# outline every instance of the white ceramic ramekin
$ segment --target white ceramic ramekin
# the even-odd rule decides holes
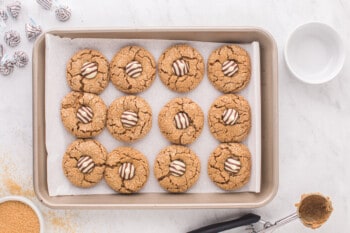
[[[344,65],[345,57],[345,50],[344,45],[338,33],[330,26],[319,22],[309,22],[311,23],[303,24],[295,29],[288,38],[284,51],[284,55],[287,66],[292,74],[301,81],[311,84],[319,84],[327,82],[331,80],[338,75]]]
[[[0,198],[0,203],[3,203],[9,201],[18,201],[23,203],[31,207],[36,214],[39,220],[40,228],[40,233],[44,233],[45,232],[44,225],[44,219],[41,212],[37,206],[30,200],[24,197],[20,196],[8,196]]]

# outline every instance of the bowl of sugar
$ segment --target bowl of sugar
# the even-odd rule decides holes
[[[23,233],[23,232],[30,233],[44,233],[44,220],[40,210],[32,201],[24,197],[20,196],[8,196],[0,198],[0,232],[4,232]]]

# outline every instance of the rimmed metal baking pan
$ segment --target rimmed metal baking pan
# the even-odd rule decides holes
[[[45,32],[53,35],[70,38],[107,38],[152,39],[183,40],[214,42],[248,43],[254,41],[258,41],[260,45],[261,69],[261,125],[262,143],[261,192],[257,193],[244,192],[240,193],[229,192],[217,193],[189,193],[181,194],[159,193],[143,193],[131,195],[101,195],[49,196],[47,181],[47,155],[45,139],[45,33],[38,38],[33,49],[33,125],[34,189],[38,199],[51,208],[82,208],[95,209],[140,208],[254,208],[262,206],[272,200],[276,193],[278,188],[278,75],[277,48],[274,40],[270,34],[262,29],[250,27],[236,27],[232,28],[155,28],[133,29],[84,29],[54,30]]]

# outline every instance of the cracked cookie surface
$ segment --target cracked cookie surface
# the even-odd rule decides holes
[[[66,68],[66,76],[67,82],[70,87],[73,91],[87,92],[96,94],[100,94],[107,86],[109,82],[109,65],[108,61],[103,54],[96,50],[86,49],[79,51],[75,54],[72,57],[68,62]]]
[[[137,150],[130,147],[118,147],[108,154],[106,163],[106,167],[104,177],[108,185],[114,190],[120,193],[128,194],[138,192],[145,184],[148,178],[149,174],[149,168],[147,159],[142,153]],[[133,169],[126,170],[124,164],[132,165]],[[129,176],[124,176],[126,172],[124,171],[128,171]]]
[[[64,173],[70,182],[76,186],[84,188],[88,188],[93,186],[97,184],[103,177],[107,155],[106,149],[99,142],[95,140],[85,139],[78,139],[69,145],[63,157],[62,165]],[[81,161],[85,158],[89,159],[85,161]],[[90,170],[83,170],[87,167]],[[90,165],[90,167],[86,166]]]
[[[182,44],[178,44],[166,49],[161,56],[158,61],[158,70],[159,76],[162,82],[171,90],[178,92],[187,92],[197,87],[203,78],[204,74],[204,63],[202,55],[194,48],[188,45]],[[179,61],[183,63],[184,72],[179,72],[183,75],[177,76],[173,65],[175,61]]]
[[[221,96],[214,101],[209,110],[208,116],[208,120],[209,128],[212,134],[215,138],[221,142],[241,142],[246,138],[249,133],[251,126],[251,112],[249,104],[242,96],[233,94],[228,94]],[[235,119],[228,124],[225,117],[226,111],[233,111],[237,114]]]
[[[61,108],[60,113],[63,124],[67,131],[79,138],[88,138],[93,137],[101,133],[105,126],[106,121],[107,107],[101,98],[95,94],[78,92],[73,91],[65,96],[61,103]]]
[[[145,90],[150,87],[153,82],[155,78],[156,70],[156,63],[154,58],[150,52],[143,48],[138,46],[128,46],[123,48],[115,55],[110,64],[111,81],[112,81],[116,88],[125,93],[132,94],[139,93]]]
[[[232,190],[238,189],[244,186],[249,181],[251,172],[251,155],[247,147],[242,144],[236,143],[222,143],[212,152],[209,158],[208,163],[208,174],[210,178],[216,185],[222,189],[227,191]],[[238,169],[233,171],[227,168],[227,163],[228,159],[234,159],[237,163]]]
[[[170,101],[163,107],[159,113],[158,118],[158,123],[160,130],[164,137],[174,144],[180,144],[184,145],[189,144],[193,142],[198,138],[202,131],[204,123],[204,115],[199,105],[198,106],[195,102],[188,98],[175,98]]]
[[[125,142],[132,142],[139,139],[143,138],[150,130],[152,126],[152,111],[150,105],[143,98],[136,96],[123,96],[113,101],[111,105],[109,106],[107,116],[107,127],[112,136],[118,140]]]
[[[185,192],[194,185],[197,181],[199,177],[200,173],[200,161],[196,154],[191,150],[188,147],[175,145],[172,145],[167,147],[160,151],[156,158],[154,165],[154,172],[155,176],[159,183],[162,188],[170,192],[176,193],[180,193]]]
[[[250,80],[251,74],[251,64],[249,54],[242,48],[238,46],[234,45],[227,45],[219,48],[212,52],[209,57],[207,67],[208,73],[208,77],[211,82],[215,88],[224,93],[237,92],[245,88],[248,84]],[[232,62],[231,67],[226,63],[224,62],[230,61]]]

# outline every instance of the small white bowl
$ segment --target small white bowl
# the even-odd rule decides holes
[[[5,196],[7,197],[0,198],[0,204],[9,201],[18,201],[23,203],[31,207],[37,216],[39,220],[40,229],[40,233],[44,233],[45,232],[44,225],[44,219],[41,212],[37,206],[30,200],[24,197],[20,196]]]
[[[338,75],[344,65],[345,55],[345,50],[344,45],[338,33],[331,27],[325,24],[317,22],[313,22],[305,24],[298,27],[292,32],[287,41],[284,52],[284,55],[287,66],[293,75],[300,80],[306,83],[315,84],[325,83],[325,82],[329,81]]]

